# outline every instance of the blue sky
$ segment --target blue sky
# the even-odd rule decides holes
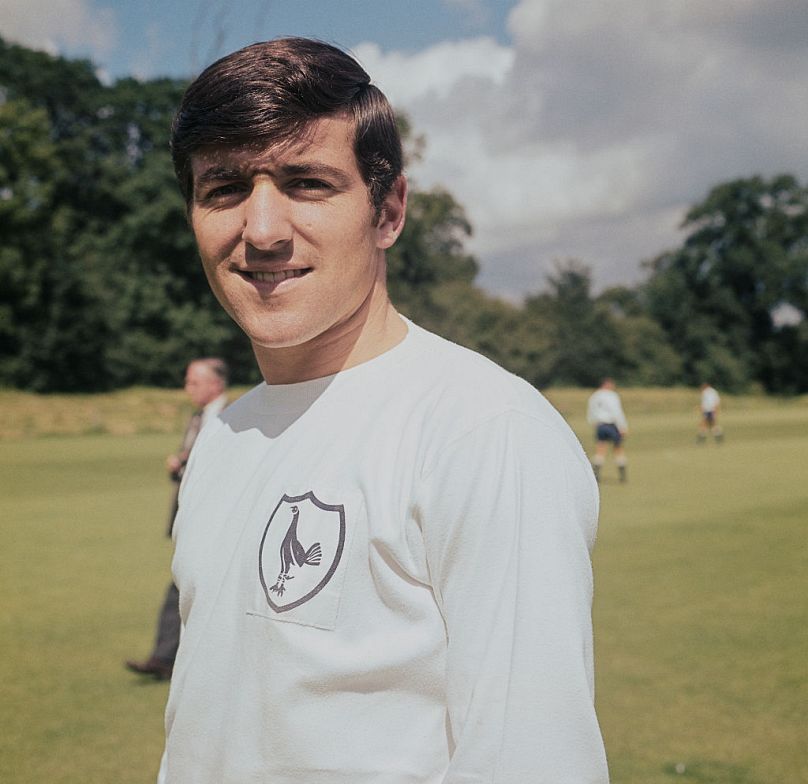
[[[35,48],[92,59],[103,79],[190,75],[220,55],[253,41],[287,34],[315,36],[352,50],[397,109],[406,111],[416,131],[427,139],[424,157],[407,172],[416,188],[446,187],[464,207],[475,232],[468,245],[480,262],[479,285],[513,301],[540,290],[555,262],[574,258],[591,267],[596,287],[637,282],[646,274],[640,263],[681,242],[680,225],[688,207],[702,200],[713,186],[733,178],[788,172],[808,181],[805,130],[808,125],[808,4],[803,0],[419,0],[391,3],[366,0],[230,0],[0,0],[0,36]]]
[[[507,41],[506,17],[515,0],[411,0],[405,2],[379,2],[375,0],[329,0],[318,2],[295,0],[182,0],[173,3],[156,0],[110,0],[97,5],[111,11],[110,27],[115,41],[99,58],[87,45],[71,46],[73,53],[92,56],[95,62],[113,78],[139,71],[142,76],[190,74],[215,57],[254,41],[284,35],[299,35],[315,37],[349,48],[366,41],[373,41],[384,49],[419,51],[439,41],[458,40],[483,33],[503,43]]]

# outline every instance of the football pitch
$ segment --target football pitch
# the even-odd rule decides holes
[[[680,401],[629,389],[623,396],[632,431],[628,440],[629,482],[621,486],[611,462],[604,467],[600,529],[594,556],[597,702],[614,784],[808,784],[808,401],[725,400],[725,443],[695,444],[696,411]],[[97,434],[6,439],[0,442],[0,641],[0,781],[8,784],[143,784],[154,781],[161,751],[166,685],[125,672],[123,658],[145,656],[150,649],[156,616],[168,578],[170,546],[163,534],[170,493],[162,459],[178,445],[176,433]],[[590,450],[592,438],[582,420],[584,391],[549,393]]]

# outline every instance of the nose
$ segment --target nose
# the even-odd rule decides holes
[[[259,250],[269,250],[281,243],[287,243],[292,237],[291,224],[288,201],[275,184],[268,180],[259,180],[254,185],[252,190],[244,203],[244,221],[242,236],[245,242]]]

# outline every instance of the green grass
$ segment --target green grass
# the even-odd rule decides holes
[[[143,681],[123,670],[123,658],[149,653],[157,610],[168,579],[170,543],[162,536],[171,492],[162,470],[162,457],[176,446],[176,436],[145,435],[134,437],[88,436],[5,442],[0,453],[0,522],[3,544],[0,560],[0,632],[4,653],[0,660],[0,780],[6,784],[131,784],[154,781],[162,742],[162,716],[167,690],[165,684]]]
[[[681,416],[640,415],[631,417],[632,432],[628,444],[630,483],[603,482],[600,532],[595,554],[598,705],[614,782],[653,784],[677,781],[723,784],[808,783],[808,472],[808,411],[802,406],[773,405],[724,415],[725,444],[694,444],[695,420]]]
[[[799,784],[808,781],[808,412],[804,399],[788,402],[751,397],[725,400],[725,444],[695,445],[695,396],[691,390],[627,391],[623,396],[630,422],[628,485],[617,484],[612,464],[605,466],[600,531],[595,553],[597,700],[614,784]],[[3,440],[0,452],[0,631],[0,780],[6,784],[129,784],[153,782],[162,748],[162,715],[168,687],[125,672],[122,659],[149,651],[157,612],[168,577],[170,546],[163,533],[170,491],[161,463],[178,439],[176,429],[167,433],[77,435]],[[582,419],[585,392],[558,390],[548,392],[590,448],[590,434]]]

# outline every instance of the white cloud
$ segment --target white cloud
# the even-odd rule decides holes
[[[88,53],[92,55],[105,55],[115,46],[118,34],[115,12],[108,8],[96,8],[87,0],[4,0],[0,5],[0,34],[7,39],[31,48],[43,50],[55,54]]]
[[[373,80],[397,105],[404,106],[421,99],[443,100],[465,79],[476,78],[488,81],[495,85],[503,83],[513,65],[514,53],[511,49],[500,45],[491,38],[483,37],[455,42],[443,42],[415,54],[397,52],[383,53],[379,46],[373,43],[362,43],[352,49],[353,53],[371,75]]]
[[[509,17],[512,47],[484,37],[445,43],[417,53],[383,52],[371,43],[356,47],[359,57],[396,106],[405,109],[428,142],[424,159],[411,173],[419,185],[444,184],[465,206],[476,230],[473,247],[482,264],[480,282],[490,289],[513,297],[539,289],[551,259],[574,255],[592,266],[597,284],[636,281],[641,274],[639,262],[673,245],[686,207],[701,199],[714,184],[731,178],[788,171],[804,178],[808,171],[803,132],[808,123],[808,9],[804,0],[665,0],[652,4],[626,0],[592,3],[587,0],[521,0]]]

